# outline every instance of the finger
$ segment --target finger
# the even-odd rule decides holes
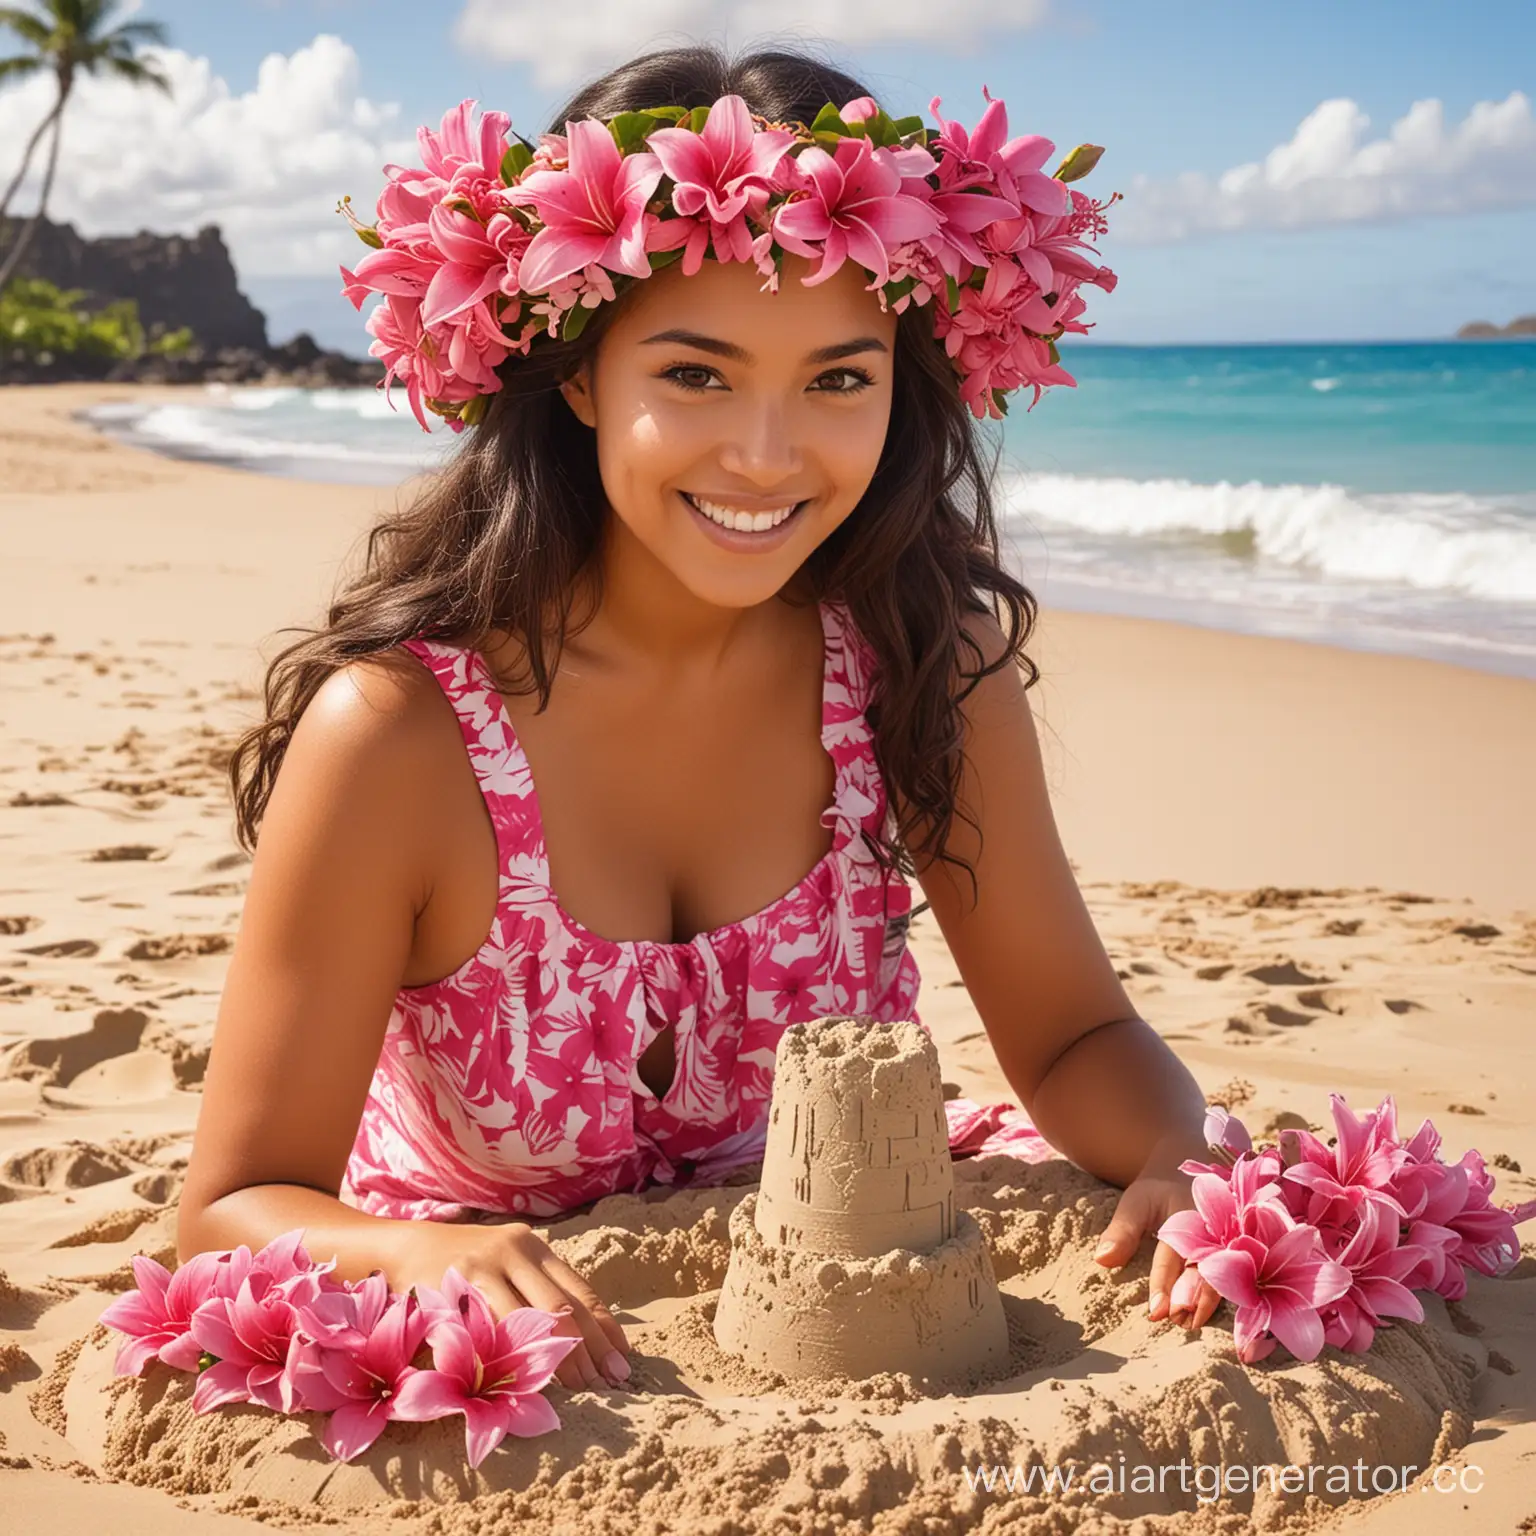
[[[541,1267],[550,1278],[581,1305],[596,1326],[596,1333],[585,1336],[589,1351],[607,1375],[625,1379],[629,1372],[628,1362],[624,1359],[631,1347],[623,1330],[609,1308],[582,1276],[552,1252],[543,1258]],[[616,1353],[619,1358],[615,1361],[605,1357]]]
[[[527,1304],[504,1275],[490,1270],[464,1270],[464,1278],[474,1285],[486,1299],[494,1315],[499,1319]]]
[[[1197,1330],[1209,1320],[1220,1306],[1222,1299],[1219,1293],[1207,1282],[1202,1280],[1199,1295],[1190,1327]]]
[[[509,1270],[517,1289],[527,1298],[529,1305],[554,1313],[567,1306],[571,1310],[561,1317],[553,1332],[561,1336],[575,1337],[578,1342],[557,1367],[556,1376],[565,1385],[576,1391],[604,1384],[605,1379],[595,1362],[586,1341],[589,1331],[601,1339],[601,1333],[590,1320],[577,1299],[568,1294],[534,1263],[523,1261]],[[608,1347],[606,1343],[598,1358],[602,1359]]]
[[[1187,1328],[1192,1327],[1192,1318],[1204,1284],[1197,1268],[1187,1264],[1175,1279],[1171,1290],[1169,1302],[1169,1318],[1180,1326]]]
[[[1147,1201],[1141,1190],[1133,1185],[1122,1194],[1115,1211],[1094,1252],[1095,1261],[1109,1268],[1119,1268],[1129,1261],[1136,1253],[1147,1224]]]
[[[1184,1258],[1165,1241],[1159,1241],[1155,1249],[1150,1272],[1148,1314],[1149,1320],[1160,1320],[1168,1316],[1170,1296],[1175,1282],[1184,1265]]]

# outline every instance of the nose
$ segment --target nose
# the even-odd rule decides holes
[[[801,472],[803,460],[792,422],[780,401],[765,398],[753,401],[744,401],[739,411],[733,414],[732,430],[720,449],[721,466],[726,472],[771,488],[781,485]]]

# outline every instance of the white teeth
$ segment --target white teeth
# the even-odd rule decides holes
[[[691,495],[687,498],[701,512],[720,525],[737,531],[752,532],[762,532],[777,526],[793,513],[797,503],[772,511],[753,513],[724,506]]]

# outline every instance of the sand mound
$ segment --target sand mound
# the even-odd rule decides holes
[[[389,1427],[371,1452],[346,1467],[328,1461],[310,1420],[246,1407],[193,1416],[190,1379],[153,1364],[141,1381],[112,1379],[113,1340],[99,1328],[55,1382],[73,1448],[105,1477],[180,1494],[225,1494],[242,1513],[384,1520],[454,1536],[481,1528],[607,1532],[823,1530],[842,1520],[928,1534],[1005,1527],[1046,1536],[1097,1509],[1100,1531],[1148,1517],[1140,1532],[1216,1531],[1240,1509],[1261,1529],[1303,1528],[1348,1495],[1262,1492],[1225,1501],[1220,1518],[1174,1475],[1161,1493],[1077,1488],[1044,1496],[972,1486],[984,1470],[1076,1465],[1080,1482],[1096,1461],[1115,1467],[1218,1462],[1425,1464],[1463,1444],[1471,1431],[1471,1381],[1484,1364],[1477,1341],[1459,1339],[1435,1301],[1430,1324],[1392,1327],[1364,1357],[1327,1350],[1316,1363],[1239,1364],[1222,1315],[1198,1336],[1145,1323],[1146,1260],[1116,1276],[1091,1263],[1091,1247],[1112,1211],[1117,1192],[1070,1165],[990,1157],[954,1166],[955,1203],[988,1239],[1010,1329],[1007,1374],[963,1395],[899,1373],[795,1381],[726,1355],[713,1340],[714,1309],[730,1255],[730,1223],[754,1191],[748,1187],[607,1198],[584,1217],[543,1229],[558,1252],[611,1297],[635,1346],[634,1375],[624,1389],[575,1393],[551,1386],[562,1430],[530,1441],[508,1440],[473,1473],[464,1462],[461,1420]]]

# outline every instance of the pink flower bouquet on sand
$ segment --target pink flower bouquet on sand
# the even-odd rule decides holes
[[[153,1358],[180,1371],[198,1372],[192,1407],[200,1414],[227,1403],[251,1402],[281,1412],[319,1411],[329,1415],[320,1438],[333,1457],[347,1461],[368,1449],[390,1420],[423,1421],[463,1413],[469,1462],[476,1467],[509,1434],[531,1437],[559,1427],[559,1417],[540,1391],[578,1339],[554,1333],[560,1315],[526,1307],[498,1321],[481,1292],[450,1268],[440,1289],[393,1294],[380,1273],[353,1283],[333,1278],[334,1263],[315,1264],[302,1247],[302,1230],[277,1238],[254,1256],[247,1247],[196,1256],[170,1274],[154,1260],[137,1255],[132,1262],[138,1287],[108,1306],[100,1321],[126,1335],[115,1362],[117,1375],[139,1375]],[[431,1350],[431,1368],[414,1363],[424,1344]]]
[[[1209,1110],[1204,1133],[1218,1162],[1184,1161],[1180,1170],[1192,1174],[1195,1208],[1168,1217],[1157,1234],[1192,1264],[1174,1285],[1171,1307],[1192,1306],[1201,1278],[1235,1307],[1234,1340],[1240,1360],[1251,1363],[1267,1357],[1279,1342],[1299,1360],[1314,1360],[1326,1344],[1362,1353],[1392,1317],[1423,1321],[1423,1307],[1413,1291],[1428,1289],[1451,1301],[1466,1295],[1468,1268],[1489,1276],[1505,1275],[1521,1257],[1514,1226],[1536,1215],[1536,1200],[1508,1208],[1492,1205],[1493,1179],[1476,1149],[1450,1165],[1437,1156],[1441,1136],[1427,1118],[1408,1141],[1398,1140],[1393,1097],[1358,1118],[1338,1093],[1331,1096],[1336,1137],[1330,1146],[1306,1130],[1281,1130],[1279,1144],[1255,1147],[1245,1126],[1220,1106]]]

